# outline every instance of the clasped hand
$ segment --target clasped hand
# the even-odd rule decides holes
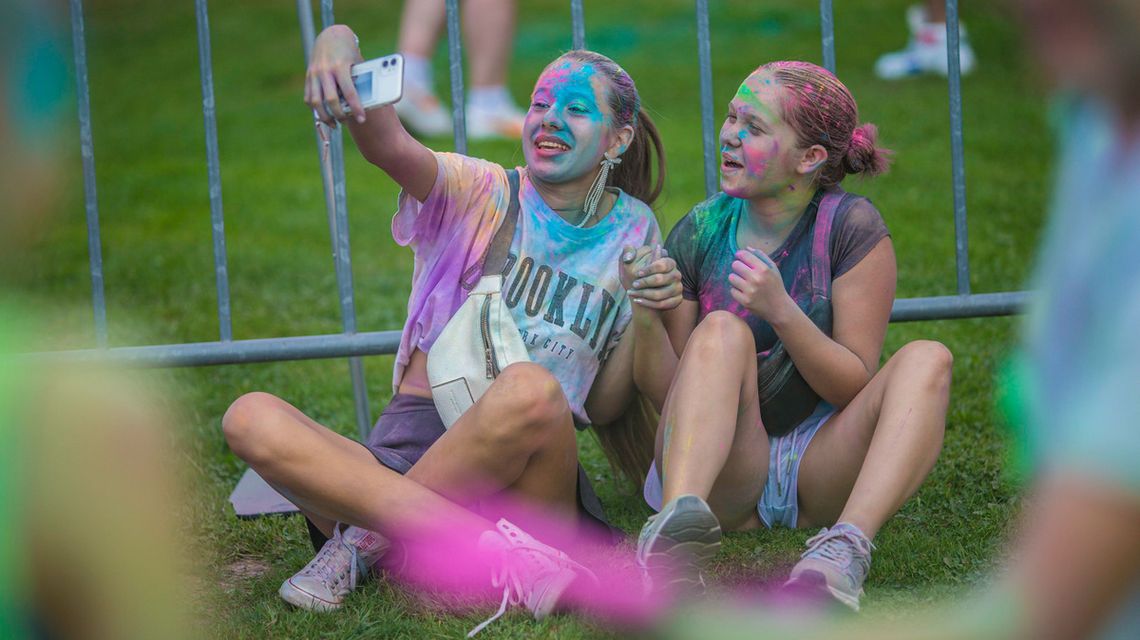
[[[634,304],[646,308],[660,311],[673,309],[681,303],[682,299],[681,275],[674,260],[668,256],[661,244],[644,246],[636,249],[630,246],[624,247],[621,255],[620,274],[621,283]]]
[[[791,299],[784,287],[782,276],[776,264],[761,250],[749,247],[745,250],[738,250],[735,255],[736,259],[732,264],[732,272],[728,277],[732,298],[755,316],[771,323],[776,314],[785,309]]]

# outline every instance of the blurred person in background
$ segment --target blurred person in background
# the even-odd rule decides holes
[[[875,66],[875,74],[884,80],[896,80],[924,74],[938,74],[944,76],[948,74],[947,30],[945,0],[927,0],[921,5],[914,5],[909,8],[906,15],[910,36],[908,43],[904,49],[881,55]],[[962,76],[971,73],[976,65],[976,57],[963,25],[959,25],[960,33],[959,58]]]
[[[1012,419],[1033,474],[1027,506],[1004,576],[973,603],[906,623],[888,625],[870,620],[855,624],[778,620],[774,610],[735,617],[720,611],[714,617],[689,617],[668,637],[732,637],[747,631],[748,637],[1001,638],[1065,639],[1076,638],[1140,638],[1140,328],[1140,120],[1140,3],[1133,0],[1018,0],[1031,48],[1058,93],[1055,112],[1060,141],[1060,154],[1049,228],[1038,260],[1031,311],[1026,321],[1023,344],[1004,379]]]
[[[467,90],[466,123],[468,137],[475,140],[493,138],[520,139],[525,112],[515,103],[506,85],[515,31],[516,6],[514,0],[464,0],[462,4],[463,44],[468,56],[470,72],[470,85]],[[400,118],[416,135],[439,136],[450,134],[452,129],[451,111],[443,107],[434,90],[431,60],[446,20],[445,0],[406,0],[401,20],[398,49],[404,57],[405,81],[403,99],[394,106]]]
[[[63,2],[3,1],[0,5],[0,189],[4,201],[0,227],[0,520],[0,638],[95,638],[116,639],[181,638],[195,635],[181,610],[179,551],[188,544],[175,536],[174,505],[180,503],[167,446],[169,420],[161,406],[160,396],[98,366],[51,365],[14,354],[45,349],[49,338],[33,331],[41,320],[12,284],[12,268],[26,255],[38,229],[45,228],[64,184],[60,155],[72,129],[63,125],[72,114],[62,26],[66,20]]]

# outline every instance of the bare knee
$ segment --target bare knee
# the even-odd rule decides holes
[[[698,362],[711,364],[720,362],[724,358],[737,354],[747,354],[751,357],[756,352],[754,340],[751,329],[744,320],[727,311],[717,310],[706,316],[694,329],[685,347],[686,356],[691,352],[691,358],[696,358]]]
[[[572,423],[569,405],[558,380],[545,367],[532,363],[515,363],[504,369],[484,397],[485,409],[491,410],[499,419],[487,421],[482,430],[492,437],[514,439]]]
[[[919,340],[906,344],[894,357],[901,358],[909,370],[925,374],[940,386],[944,386],[948,388],[952,374],[953,360],[953,354],[946,346],[939,342],[927,340]]]
[[[953,354],[946,346],[937,341],[919,340],[904,345],[891,360],[897,360],[898,375],[902,375],[912,380],[922,380],[931,392],[944,395],[948,398],[952,376]]]
[[[273,444],[272,433],[272,424],[281,410],[282,400],[270,394],[262,392],[251,392],[241,396],[232,403],[222,418],[222,430],[227,443],[233,452],[247,462],[271,456]]]

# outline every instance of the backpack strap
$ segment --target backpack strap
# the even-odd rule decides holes
[[[838,206],[847,194],[837,186],[826,191],[822,198],[817,211],[815,223],[811,250],[812,294],[813,299],[830,297],[831,277],[830,236]]]
[[[517,168],[506,171],[510,190],[510,198],[508,208],[501,223],[494,236],[479,261],[467,269],[461,280],[461,285],[464,290],[470,291],[482,276],[488,274],[498,274],[503,269],[516,228],[519,208],[519,195],[520,177]]]

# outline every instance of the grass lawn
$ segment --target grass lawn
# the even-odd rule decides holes
[[[193,3],[106,0],[85,3],[110,339],[113,345],[217,340],[209,213]],[[310,116],[301,102],[303,59],[293,2],[250,0],[210,5],[217,110],[235,339],[339,332],[340,316]],[[235,519],[225,498],[245,468],[225,447],[218,420],[232,399],[249,390],[271,390],[344,434],[356,434],[347,365],[339,360],[218,367],[161,372],[182,408],[177,438],[192,474],[192,499],[180,507],[187,539],[197,543],[205,576],[199,611],[217,637],[321,638],[459,636],[490,611],[452,618],[425,611],[386,585],[370,583],[352,596],[342,613],[321,616],[291,609],[274,595],[279,583],[312,557],[300,518]],[[955,354],[953,394],[943,455],[926,485],[881,532],[867,589],[866,611],[895,613],[911,603],[932,601],[985,578],[1019,508],[1016,488],[1005,475],[1007,442],[992,403],[994,372],[1016,340],[1017,319],[999,318],[892,325],[884,355],[919,337],[943,341]],[[904,0],[835,3],[839,73],[859,101],[862,119],[879,124],[883,142],[898,153],[892,174],[871,182],[845,185],[874,199],[891,229],[898,255],[900,298],[954,293],[954,251],[946,84],[938,77],[886,84],[870,73],[877,54],[905,43]],[[1011,16],[993,3],[968,3],[962,13],[980,60],[980,68],[963,82],[972,290],[982,292],[1019,289],[1027,277],[1045,206],[1051,146],[1042,91],[1028,68]],[[671,174],[657,215],[666,230],[704,196],[694,14],[691,1],[585,2],[588,45],[614,57],[630,71],[667,144]],[[411,254],[394,245],[387,230],[397,191],[392,181],[359,158],[348,141],[346,162],[359,328],[371,331],[401,327],[410,280]],[[793,0],[716,0],[711,21],[716,119],[742,78],[762,61],[787,57],[820,61],[817,4]],[[92,345],[81,167],[76,143],[65,164],[70,176],[61,211],[16,279],[31,300],[57,310],[46,327],[70,348]],[[511,83],[515,97],[524,98],[544,64],[570,46],[569,2],[537,0],[521,3]],[[776,575],[792,564],[809,532],[780,530],[728,535],[716,572],[729,581],[744,575]],[[367,58],[393,50],[400,3],[340,0],[337,17],[355,27]],[[615,480],[590,436],[580,438],[582,458],[616,524],[635,533],[649,512],[638,497]],[[485,630],[486,637],[543,636],[570,638],[605,636],[604,630],[566,615],[536,624],[519,612]],[[365,363],[373,415],[389,400],[392,357],[371,357]],[[472,143],[469,153],[503,163],[522,162],[517,142]],[[446,55],[440,48],[436,83],[445,90]],[[445,151],[452,143],[440,138],[428,144]]]

